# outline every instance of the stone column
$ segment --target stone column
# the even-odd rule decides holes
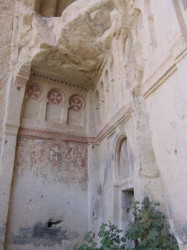
[[[42,2],[41,11],[41,15],[45,17],[53,17],[57,14],[56,13],[57,0],[43,0]]]
[[[5,242],[7,226],[9,206],[11,191],[11,183],[12,185],[14,167],[16,148],[18,130],[20,125],[20,119],[22,106],[25,90],[26,84],[29,78],[30,74],[30,65],[26,67],[25,66],[20,69],[16,77],[12,74],[9,79],[7,89],[5,112],[3,131],[1,148],[0,163],[0,181],[1,185],[0,198],[0,249],[1,250],[5,249]]]
[[[35,0],[35,7],[34,8],[36,12],[40,13],[41,7],[41,0]]]

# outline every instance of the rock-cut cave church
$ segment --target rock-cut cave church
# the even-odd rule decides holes
[[[172,232],[176,238],[180,249],[187,249],[187,31],[187,0],[0,0],[0,157],[0,250],[72,250],[74,245],[83,243],[87,231],[97,232],[101,223],[110,221],[125,231],[133,217],[128,207],[129,201],[142,200],[147,196],[152,200],[161,204],[160,209],[167,217]]]

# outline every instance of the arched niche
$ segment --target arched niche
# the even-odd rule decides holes
[[[27,89],[24,102],[23,111],[23,118],[29,119],[36,120],[39,118],[39,113],[41,101],[41,96],[42,92],[41,88],[37,85],[35,84],[31,84]]]
[[[46,121],[50,121],[60,123],[62,120],[62,110],[63,112],[62,108],[64,101],[65,98],[63,93],[59,89],[53,88],[48,92],[47,99],[48,99],[46,107]]]
[[[83,98],[81,96],[77,95],[74,95],[69,98],[68,121],[68,125],[73,126],[77,126],[82,127],[83,125],[85,110],[85,102]]]
[[[130,223],[133,221],[133,212],[130,206],[129,207],[129,202],[134,202],[134,184],[133,180],[134,168],[134,156],[127,137],[125,133],[120,133],[115,136],[112,150],[115,154],[114,160],[111,161],[114,163],[114,177],[113,181],[114,187],[113,192],[113,215],[115,224],[122,228],[123,232],[126,232]],[[128,246],[131,248],[134,246],[130,245]]]
[[[116,177],[117,181],[123,181],[123,180],[132,176],[133,176],[134,168],[135,161],[133,153],[128,140],[126,136],[122,136],[119,140],[116,147],[116,170],[115,168],[116,173]]]

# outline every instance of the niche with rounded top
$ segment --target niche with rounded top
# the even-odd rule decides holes
[[[117,149],[117,153],[116,151],[117,157],[117,167],[116,171],[117,177],[118,180],[122,180],[126,178],[128,178],[133,175],[134,165],[135,161],[134,156],[128,141],[126,137],[124,137],[118,142]]]
[[[62,120],[62,114],[63,112],[62,107],[65,98],[63,93],[58,89],[54,88],[55,89],[51,89],[48,93],[47,98],[48,99],[46,107],[46,121],[50,121],[60,123]]]
[[[73,126],[77,126],[82,127],[83,125],[85,109],[85,104],[84,100],[81,96],[77,95],[74,95],[69,98],[68,121],[68,125]]]
[[[35,120],[39,118],[39,113],[41,101],[41,96],[42,92],[41,88],[37,85],[35,84],[31,84],[27,89],[24,104],[23,114],[23,118]]]

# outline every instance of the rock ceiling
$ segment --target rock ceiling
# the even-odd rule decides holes
[[[118,12],[112,0],[98,0],[91,1],[81,0],[77,0],[65,9],[60,17],[45,18],[30,9],[24,13],[23,20],[23,25],[22,32],[20,36],[20,42],[19,47],[20,51],[19,60],[25,61],[30,60],[32,63],[32,70],[36,73],[62,81],[70,82],[73,84],[83,85],[89,87],[93,86],[94,82],[102,63],[110,48],[111,41],[113,37],[116,27],[118,15]]]

